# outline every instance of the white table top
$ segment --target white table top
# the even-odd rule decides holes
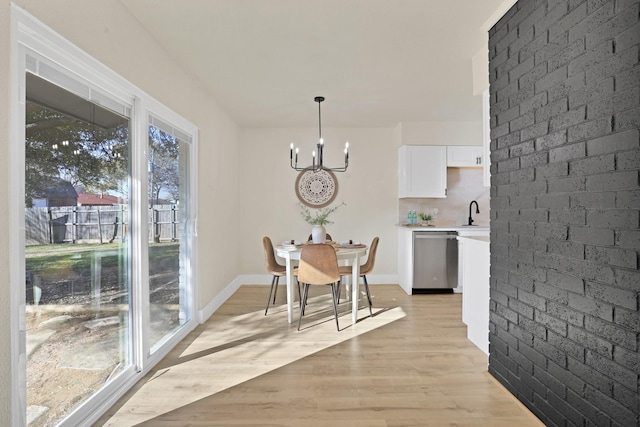
[[[338,260],[354,258],[355,254],[362,255],[366,254],[368,247],[367,245],[360,245],[356,247],[348,247],[334,246]],[[300,256],[302,249],[305,245],[304,244],[293,247],[285,247],[281,245],[278,245],[275,247],[277,255],[283,258],[289,257],[296,260],[300,258]]]

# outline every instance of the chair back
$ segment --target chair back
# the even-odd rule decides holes
[[[314,285],[325,285],[340,281],[340,275],[337,258],[335,250],[331,245],[323,244],[314,244],[312,245],[306,245],[302,248],[298,270],[298,280],[302,283]]]
[[[379,238],[375,236],[369,249],[369,254],[366,262],[361,266],[360,270],[360,274],[363,275],[369,274],[373,269],[375,262],[376,253],[378,245]]]
[[[331,241],[332,241],[332,238],[330,234],[328,233],[326,233],[325,236],[326,236],[326,240]],[[312,241],[312,235],[311,233],[308,237],[308,241]]]
[[[265,257],[265,262],[267,269],[270,273],[275,275],[282,270],[282,265],[278,264],[275,257],[273,245],[271,240],[268,236],[263,237],[263,242]]]

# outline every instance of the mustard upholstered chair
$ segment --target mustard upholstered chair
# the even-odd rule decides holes
[[[326,244],[316,244],[314,245],[307,245],[303,247],[298,268],[298,281],[303,285],[302,294],[302,299],[298,329],[300,331],[301,322],[305,311],[308,295],[310,285],[329,285],[331,289],[336,326],[339,332],[338,314],[336,296],[336,288],[340,280],[340,276],[336,253],[334,248],[330,245]]]

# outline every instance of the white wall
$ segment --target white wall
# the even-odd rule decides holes
[[[397,241],[395,225],[397,221],[397,148],[394,141],[392,128],[322,128],[325,141],[326,166],[338,166],[343,164],[343,149],[345,140],[350,141],[350,165],[346,173],[335,173],[338,181],[338,194],[332,206],[343,201],[348,205],[340,208],[329,217],[336,223],[327,225],[327,230],[335,241],[352,239],[369,243],[377,235],[380,239],[374,275],[396,275]],[[312,228],[301,218],[294,186],[298,173],[289,167],[289,143],[293,142],[300,146],[299,164],[311,163],[311,153],[317,140],[318,128],[279,128],[275,129],[242,129],[240,133],[242,175],[240,179],[241,208],[239,219],[234,226],[245,247],[241,270],[247,274],[266,274],[261,238],[266,235],[276,244],[286,239],[306,239]]]
[[[482,96],[475,97],[478,103],[478,121],[454,122],[403,122],[398,125],[398,135],[400,139],[400,145],[483,145],[482,134]]]

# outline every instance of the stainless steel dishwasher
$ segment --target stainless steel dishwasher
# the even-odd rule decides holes
[[[413,294],[424,293],[439,293],[452,292],[458,285],[458,245],[456,232],[416,231],[413,235],[413,252],[414,256],[413,265]]]

